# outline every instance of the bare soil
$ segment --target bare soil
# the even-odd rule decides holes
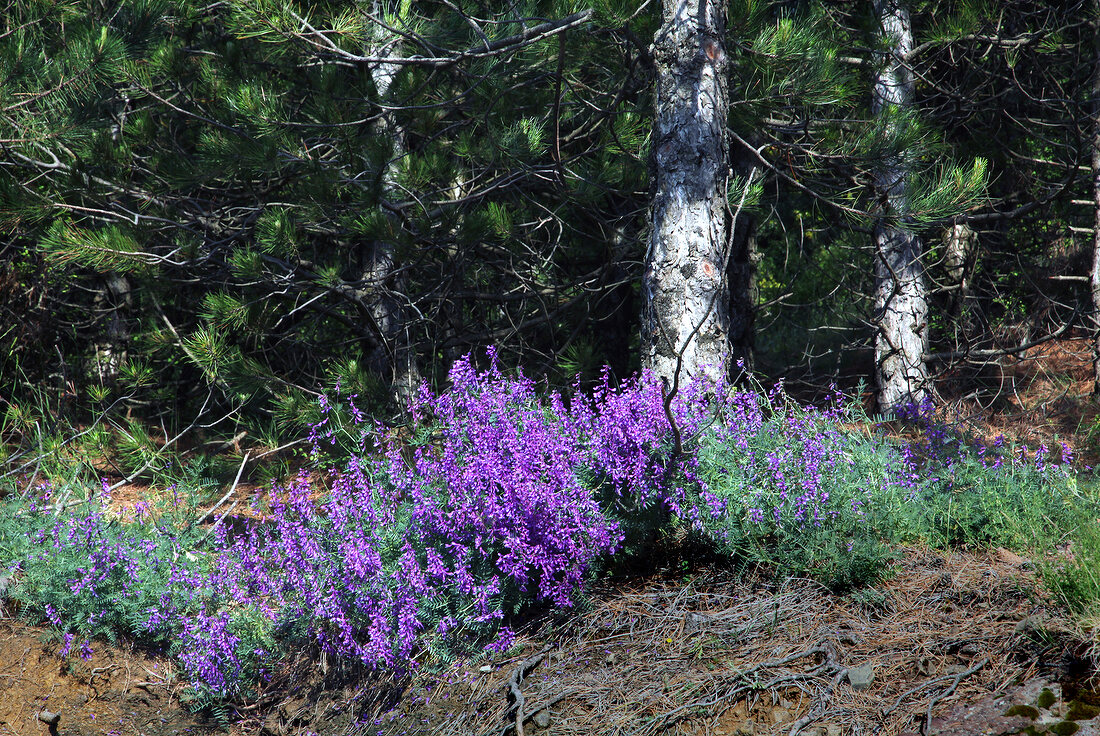
[[[180,687],[174,680],[172,664],[137,651],[94,642],[90,651],[60,658],[61,641],[51,641],[48,630],[26,625],[9,618],[0,618],[0,736],[45,736],[53,731],[39,716],[48,720],[50,713],[61,716],[55,726],[56,734],[75,736],[127,736],[141,734],[145,736],[205,736],[219,732],[216,724],[181,707],[179,700]]]

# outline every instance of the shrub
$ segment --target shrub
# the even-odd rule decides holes
[[[273,490],[252,521],[211,533],[194,528],[196,512],[180,494],[161,509],[140,508],[134,518],[122,519],[103,510],[103,493],[90,495],[70,512],[57,512],[57,491],[47,486],[25,498],[9,495],[0,524],[0,562],[15,574],[13,594],[28,616],[51,621],[69,649],[78,638],[126,633],[171,649],[201,703],[248,697],[253,683],[296,646],[315,647],[339,660],[385,671],[407,672],[425,646],[439,653],[476,645],[499,649],[510,645],[509,617],[533,606],[572,607],[602,562],[625,551],[643,555],[655,535],[672,527],[693,532],[723,554],[788,575],[809,575],[836,589],[864,585],[888,573],[895,543],[922,539],[933,544],[1026,544],[1041,527],[1048,542],[1095,510],[1078,493],[1068,469],[1051,465],[1042,451],[1034,457],[961,441],[932,420],[930,407],[916,407],[904,416],[922,431],[913,445],[898,445],[847,427],[867,428],[866,416],[840,401],[823,411],[799,406],[778,390],[769,394],[701,384],[688,385],[668,406],[659,381],[645,373],[613,390],[607,375],[591,395],[542,393],[524,375],[503,376],[491,351],[488,368],[479,371],[468,356],[454,364],[445,393],[421,389],[410,405],[411,426],[387,430],[326,399],[312,433],[315,446],[335,442],[360,451],[332,474],[327,493],[307,474]],[[1078,574],[1084,563],[1057,568],[1063,597],[1072,600],[1097,598],[1095,579]],[[1082,548],[1082,561],[1094,561],[1099,543]],[[683,440],[675,448],[669,414]]]
[[[768,396],[746,391],[729,393],[719,405],[722,419],[714,423],[703,436],[697,453],[697,482],[680,517],[725,552],[752,563],[763,564],[783,575],[810,575],[835,588],[863,585],[881,578],[888,569],[898,510],[912,492],[898,472],[904,469],[900,453],[890,446],[841,429],[842,408],[821,411],[796,405],[777,391]]]
[[[1078,527],[1085,518],[1095,518],[1095,503],[1079,491],[1068,448],[1061,447],[1061,462],[1055,461],[1044,446],[1031,453],[1026,448],[1009,446],[999,437],[990,446],[951,431],[934,417],[930,401],[920,406],[908,406],[898,414],[921,432],[918,440],[903,447],[908,473],[919,480],[919,502],[908,507],[907,533],[937,547],[961,546],[980,547],[1002,546],[1022,550],[1050,548]]]

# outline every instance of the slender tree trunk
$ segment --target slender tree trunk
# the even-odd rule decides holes
[[[882,213],[874,229],[875,261],[875,316],[877,332],[875,341],[876,379],[879,408],[887,412],[909,402],[921,402],[928,395],[928,374],[925,361],[928,339],[928,311],[922,261],[922,245],[918,236],[906,228],[909,187],[909,161],[902,150],[885,157],[875,175],[874,185]],[[900,0],[875,0],[874,6],[888,49],[874,78],[872,100],[873,113],[883,119],[888,134],[896,133],[896,126],[904,123],[904,114],[912,104],[913,79],[904,59],[913,46],[912,29],[908,11]]]
[[[117,384],[122,366],[126,359],[130,335],[128,323],[133,300],[131,283],[127,275],[114,272],[104,273],[104,283],[96,295],[94,302],[96,318],[100,332],[100,339],[96,342],[94,355],[90,373],[104,386],[113,387]]]
[[[366,301],[380,343],[368,358],[373,369],[390,376],[394,390],[401,400],[409,398],[420,381],[411,332],[411,316],[407,304],[405,281],[395,260],[395,243],[390,240],[378,240],[368,245],[362,279],[367,290]],[[393,111],[381,113],[375,126],[379,137],[390,142],[393,150],[381,176],[384,198],[397,192],[398,171],[407,154],[406,136]],[[378,63],[370,66],[369,70],[379,101],[389,101],[392,86],[401,69],[400,65],[392,63]],[[370,52],[379,56],[396,55],[397,38],[379,25]],[[381,4],[376,1],[373,11],[376,17],[383,17]]]
[[[969,295],[970,276],[978,243],[977,233],[968,225],[964,223],[950,226],[944,233],[943,240],[945,267],[945,280],[944,287],[948,289],[947,306],[948,316],[956,323],[962,317],[966,300]]]
[[[729,236],[730,251],[728,276],[729,284],[729,319],[730,361],[735,377],[743,372],[750,374],[755,370],[755,323],[759,292],[757,277],[760,258],[757,239],[758,222],[756,216],[744,211],[735,203],[731,203],[733,210]],[[741,178],[748,182],[755,176],[756,159],[750,159],[745,149],[731,153],[732,168]]]
[[[730,361],[726,185],[729,174],[725,128],[729,101],[725,51],[726,3],[721,0],[663,0],[663,22],[654,44],[657,73],[656,108],[652,167],[653,197],[650,230],[643,281],[643,364],[672,386],[702,375],[715,379],[726,377]]]
[[[1093,36],[1094,40],[1094,51],[1090,109],[1092,121],[1091,158],[1091,169],[1093,189],[1094,221],[1094,229],[1093,260],[1091,274],[1091,292],[1095,323],[1093,341],[1094,394],[1100,395],[1100,0],[1094,0]]]

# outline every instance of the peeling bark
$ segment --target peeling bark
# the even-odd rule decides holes
[[[898,151],[885,157],[874,176],[874,187],[882,213],[874,229],[875,324],[877,332],[875,341],[876,383],[880,410],[891,411],[911,401],[920,403],[928,394],[928,374],[925,358],[928,342],[928,310],[922,260],[922,244],[920,238],[906,227],[910,165],[904,152]],[[905,118],[901,114],[912,105],[913,79],[904,59],[914,46],[909,12],[899,0],[875,0],[874,6],[888,49],[873,80],[872,108],[875,115],[884,118],[888,134]]]
[[[657,72],[656,108],[652,165],[653,197],[643,290],[642,340],[644,365],[671,385],[703,375],[715,380],[726,377],[730,360],[730,331],[726,189],[729,173],[725,128],[728,106],[727,60],[725,51],[726,5],[720,0],[664,0],[663,22],[653,46]]]

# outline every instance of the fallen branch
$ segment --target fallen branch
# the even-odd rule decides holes
[[[975,673],[987,664],[990,659],[984,658],[969,669],[956,675],[951,684],[947,689],[929,701],[926,711],[925,721],[922,730],[923,736],[930,736],[931,731],[932,709],[937,703],[953,694],[955,690],[963,679],[970,675]]]
[[[523,724],[526,719],[524,710],[525,698],[519,686],[530,672],[543,661],[546,654],[551,651],[552,647],[546,647],[541,652],[528,658],[513,670],[506,685],[514,714],[514,720],[513,724],[516,736],[525,736]]]

